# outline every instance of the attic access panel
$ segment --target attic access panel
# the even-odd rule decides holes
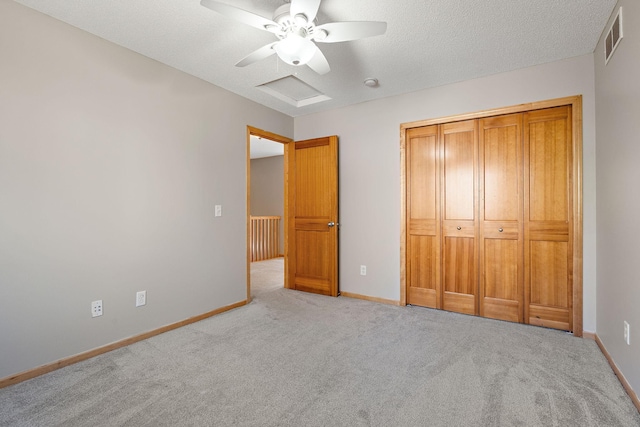
[[[268,82],[256,87],[271,95],[296,107],[302,107],[332,99],[293,75],[290,75],[285,77]]]

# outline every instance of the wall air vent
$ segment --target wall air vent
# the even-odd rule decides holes
[[[605,63],[606,65],[609,61],[620,42],[623,37],[622,12],[622,6],[618,12],[607,34],[605,42]]]

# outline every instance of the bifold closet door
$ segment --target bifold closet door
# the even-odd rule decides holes
[[[440,125],[441,132],[442,168],[441,172],[442,180],[442,278],[442,309],[469,314],[478,314],[477,298],[478,292],[478,265],[477,261],[478,229],[477,171],[478,157],[477,121],[470,120]]]
[[[525,323],[565,330],[573,330],[572,294],[573,261],[572,166],[573,162],[572,151],[571,106],[526,112],[524,116],[525,190],[525,213],[524,217],[525,251]]]
[[[481,273],[479,277],[480,316],[523,323],[524,278],[523,229],[523,164],[522,141],[522,113],[482,119],[479,122],[479,156],[480,224],[479,265]]]
[[[440,211],[440,194],[438,126],[429,126],[408,130],[406,135],[407,165],[407,262],[407,303],[434,308],[440,308]]]

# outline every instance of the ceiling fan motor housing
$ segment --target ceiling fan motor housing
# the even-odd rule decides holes
[[[290,11],[290,4],[287,3],[279,7],[274,13],[273,21],[280,25],[281,33],[276,35],[281,39],[286,38],[288,34],[295,33],[302,37],[306,37],[312,34],[315,26],[314,22],[309,22],[307,16],[303,14],[298,14],[294,17],[291,16]]]
[[[295,22],[290,15],[290,3],[285,3],[276,9],[273,16],[273,21],[279,24],[283,29],[295,26]]]

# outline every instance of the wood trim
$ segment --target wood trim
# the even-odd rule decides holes
[[[221,313],[246,305],[247,300],[234,303],[193,317],[146,332],[100,347],[72,356],[64,358],[54,362],[7,377],[0,379],[0,389],[12,385],[34,378],[59,369],[132,344],[175,329],[200,321]]]
[[[295,289],[295,247],[295,213],[294,209],[295,203],[295,142],[285,144],[285,155],[284,159],[285,177],[285,188],[284,192],[285,206],[285,223],[284,225],[285,233],[284,237],[285,241],[284,248],[285,252],[284,279],[284,288],[289,289]]]
[[[323,138],[317,138],[308,140],[300,141],[296,142],[296,147],[299,149],[311,148],[316,147],[328,145],[328,142],[326,137],[321,137]],[[337,138],[337,135],[333,137]]]
[[[383,298],[375,297],[348,292],[344,292],[340,291],[340,296],[357,299],[369,301],[379,303],[397,306],[407,305],[401,303],[401,301],[392,300]]]
[[[293,242],[294,246],[292,246],[288,236],[296,236],[291,232],[291,228],[295,226],[294,219],[294,213],[291,207],[294,206],[293,178],[294,162],[294,142],[292,140],[284,145],[284,210],[284,237],[284,288],[290,289],[294,289],[294,282],[289,273],[294,255],[292,251],[295,247],[295,242]]]
[[[340,195],[339,182],[339,143],[337,135],[333,135],[329,137],[330,147],[332,147],[332,157],[334,172],[330,176],[330,184],[335,193],[334,197],[332,198],[331,215],[335,218],[334,222],[338,225],[331,228],[330,233],[333,237],[334,241],[334,255],[332,264],[331,281],[332,279],[331,296],[336,297],[339,295],[339,226],[340,221],[339,208],[339,199]]]
[[[583,172],[582,95],[573,96],[520,104],[511,106],[457,115],[404,123],[400,125],[401,187],[401,204],[400,275],[400,305],[406,305],[407,282],[406,277],[406,218],[407,212],[406,189],[406,142],[405,135],[407,130],[420,127],[443,124],[453,122],[497,116],[562,106],[571,106],[572,115],[573,159],[572,169],[573,189],[572,197],[573,227],[573,319],[573,334],[580,338],[583,334],[583,201],[582,176]]]
[[[574,105],[578,100],[581,105],[582,95],[573,96],[520,104],[517,105],[486,110],[463,114],[423,120],[401,124],[401,133],[404,133],[407,129],[426,126],[481,118],[518,113],[534,110],[556,107],[566,105]]]
[[[285,144],[293,142],[293,139],[283,136],[264,130],[254,127],[248,125],[247,128],[249,134],[257,136],[277,142]]]
[[[604,355],[615,374],[637,409],[640,413],[640,399],[615,363],[613,359],[600,339],[597,333],[583,332],[583,335],[585,338],[594,339],[603,354]]]
[[[400,294],[399,305],[403,307],[407,305],[407,246],[407,230],[406,226],[407,220],[407,163],[406,153],[407,147],[406,134],[406,130],[401,127],[400,132],[400,167],[401,173],[400,180],[401,202],[401,217],[400,240]]]
[[[252,133],[252,128],[247,125],[246,144],[246,213],[247,217],[246,224],[246,270],[246,298],[247,302],[251,302],[251,240],[251,211],[250,207],[251,193],[251,177],[250,170],[251,172],[250,140]]]
[[[293,139],[254,127],[248,125],[246,137],[246,270],[247,302],[251,302],[251,249],[250,238],[251,222],[250,199],[251,190],[250,161],[250,137],[253,135],[284,144],[284,225],[284,256],[284,269],[285,273],[284,278],[284,287],[289,289],[289,279],[287,273],[287,267],[289,260],[289,242],[287,237],[289,233],[288,226],[290,222],[290,218],[288,214],[289,208],[289,161],[290,153],[289,149]]]
[[[573,190],[573,233],[573,317],[572,321],[574,335],[578,337],[583,336],[583,134],[582,136],[583,125],[582,96],[576,96],[571,103],[572,110],[573,156],[572,168]]]

